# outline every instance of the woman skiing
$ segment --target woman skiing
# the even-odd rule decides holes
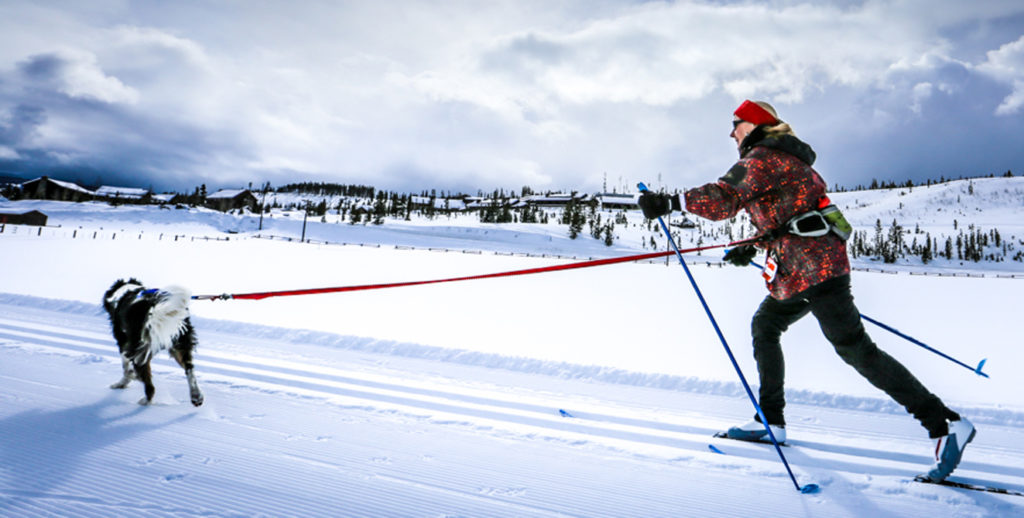
[[[850,268],[845,241],[851,229],[826,196],[826,184],[812,166],[817,155],[767,103],[746,100],[735,110],[731,137],[736,141],[740,158],[719,180],[685,192],[682,200],[665,194],[644,192],[638,201],[645,216],[653,219],[679,208],[710,220],[723,220],[745,210],[761,238],[756,245],[741,245],[727,252],[725,260],[740,267],[748,265],[761,248],[767,253],[763,275],[769,292],[752,318],[752,344],[760,380],[759,401],[775,439],[785,442],[784,360],[780,342],[781,335],[791,325],[810,312],[840,357],[873,385],[882,390],[922,423],[935,443],[935,463],[925,476],[934,481],[944,480],[959,464],[965,446],[975,435],[973,424],[945,406],[939,398],[927,390],[902,364],[878,348],[865,331],[850,289]],[[729,438],[754,441],[767,440],[767,428],[756,414],[754,420],[726,431]]]

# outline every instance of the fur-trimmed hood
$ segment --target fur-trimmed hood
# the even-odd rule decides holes
[[[742,142],[739,149],[741,158],[746,157],[755,147],[763,147],[780,151],[794,156],[811,167],[816,159],[816,154],[810,146],[795,136],[788,134],[771,135],[766,131],[767,127],[762,125],[755,128]]]

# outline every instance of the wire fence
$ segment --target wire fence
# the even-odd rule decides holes
[[[465,249],[438,247],[423,247],[411,245],[383,245],[379,243],[368,243],[303,239],[287,236],[262,234],[221,236],[208,236],[171,233],[102,229],[93,229],[7,224],[0,224],[0,238],[7,236],[27,236],[110,241],[126,239],[177,242],[223,242],[256,239],[331,246],[355,246],[369,248],[392,248],[398,250],[412,250],[479,255],[489,254],[498,256],[576,260],[594,260],[607,257],[568,255],[549,253],[535,253]],[[916,271],[896,268],[892,269],[874,267],[852,266],[853,271],[893,275],[902,274],[916,276],[1015,279],[1024,279],[1024,273]],[[686,264],[722,268],[728,263],[689,257]],[[670,265],[669,257],[662,259],[639,260],[635,263]]]
[[[108,241],[129,239],[136,240],[145,240],[181,242],[208,241],[226,241],[243,239],[243,236],[207,236],[171,233],[120,230],[102,229],[71,228],[48,226],[35,226],[8,224],[0,224],[0,236],[22,236],[51,237],[90,240],[104,240]]]

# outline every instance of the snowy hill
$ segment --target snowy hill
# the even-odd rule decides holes
[[[307,220],[306,236],[316,243],[300,243],[302,213],[278,213],[259,224],[258,216],[147,207],[20,201],[3,205],[41,210],[50,216],[48,228],[6,226],[0,236],[5,264],[0,273],[0,514],[6,516],[69,515],[110,516],[655,516],[1014,516],[1024,513],[1024,497],[978,493],[910,482],[930,464],[926,434],[915,421],[840,361],[810,318],[797,323],[785,336],[790,440],[785,453],[800,483],[820,484],[820,494],[797,493],[773,449],[712,439],[713,432],[749,419],[753,410],[678,264],[655,261],[459,283],[251,301],[194,301],[191,309],[199,336],[196,369],[207,403],[191,408],[183,373],[165,355],[156,364],[157,404],[140,407],[141,388],[107,389],[120,375],[120,361],[97,300],[115,278],[135,276],[154,287],[177,283],[210,294],[436,279],[566,264],[570,257],[609,257],[643,252],[654,232],[633,212],[611,248],[586,234],[572,241],[558,224],[484,224],[467,215],[369,225]],[[852,282],[860,310],[972,365],[987,357],[988,380],[871,325],[872,338],[980,429],[954,479],[1024,491],[1024,406],[1015,372],[1024,359],[1016,327],[1024,262],[902,259],[892,265],[860,257]],[[1010,255],[1021,248],[1022,178],[965,181],[901,190],[837,193],[832,198],[862,232],[896,221],[942,240],[970,227],[999,231]],[[749,318],[765,293],[756,270],[719,266],[717,251],[690,257],[697,278],[748,380],[757,378],[749,347]],[[739,232],[740,220],[679,231],[684,246]],[[981,278],[879,273],[890,272],[984,274]]]

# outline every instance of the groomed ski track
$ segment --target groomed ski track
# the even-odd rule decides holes
[[[750,416],[745,396],[657,389],[552,376],[304,342],[300,332],[215,321],[200,322],[196,369],[207,403],[197,410],[189,404],[183,372],[164,355],[155,362],[156,405],[140,407],[141,387],[137,383],[122,392],[106,388],[120,377],[120,363],[103,315],[82,310],[82,304],[14,296],[0,303],[0,516],[394,516],[850,516],[1018,516],[1024,513],[1024,499],[913,483],[911,479],[928,465],[927,444],[918,425],[906,416],[836,407],[789,405],[791,447],[784,450],[800,482],[820,484],[822,493],[804,496],[795,490],[772,448],[710,438],[713,433]],[[1024,491],[1024,451],[998,445],[1022,444],[1024,430],[983,417],[979,433],[955,479]]]

